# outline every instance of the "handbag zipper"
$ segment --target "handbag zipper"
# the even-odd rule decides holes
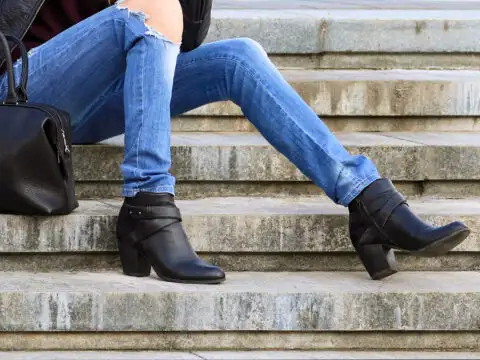
[[[49,115],[55,122],[59,128],[60,132],[57,131],[57,141],[56,145],[57,149],[57,159],[60,164],[60,159],[61,149],[59,143],[60,143],[59,139],[60,135],[63,141],[64,148],[63,153],[68,155],[71,152],[66,139],[66,135],[63,126],[60,116],[55,112],[50,111],[52,108],[46,105],[39,106],[41,105],[35,105],[28,103],[23,102],[16,104],[2,104],[5,106],[20,106],[24,107],[37,109],[42,111]]]

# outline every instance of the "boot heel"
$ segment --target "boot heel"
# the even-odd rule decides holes
[[[365,268],[373,280],[380,280],[398,272],[397,266],[393,249],[384,246],[379,244],[360,244],[356,250]]]
[[[119,246],[120,258],[124,274],[129,276],[138,277],[146,277],[150,275],[151,271],[151,264],[147,258],[139,251],[135,248],[130,246]]]

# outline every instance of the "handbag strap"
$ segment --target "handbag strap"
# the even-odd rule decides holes
[[[27,94],[28,72],[29,62],[28,53],[26,48],[23,42],[18,38],[12,35],[5,34],[6,39],[13,42],[17,45],[20,52],[21,57],[22,61],[22,66],[21,77],[19,85],[16,89],[17,95],[19,98],[19,102],[27,102],[28,100]]]
[[[14,36],[10,35],[6,35],[0,32],[0,44],[5,56],[5,60],[7,71],[8,84],[7,97],[4,102],[6,104],[16,104],[27,101],[27,94],[26,90],[28,79],[28,54],[22,41]],[[19,87],[15,89],[15,75],[13,69],[13,63],[8,42],[8,40],[13,41],[18,47],[21,53],[22,63],[22,73]]]

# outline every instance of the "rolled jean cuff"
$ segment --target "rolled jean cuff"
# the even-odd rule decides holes
[[[148,188],[135,188],[133,189],[124,187],[122,190],[122,197],[132,197],[136,196],[137,193],[141,192],[162,193],[168,193],[174,196],[175,196],[174,186],[167,185],[165,186],[160,186]]]
[[[366,178],[361,181],[357,182],[353,189],[342,198],[337,203],[346,207],[367,187],[372,183],[377,180],[381,178],[379,174],[375,174]]]

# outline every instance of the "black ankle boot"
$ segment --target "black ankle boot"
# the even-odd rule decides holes
[[[428,256],[435,256],[445,254],[463,241],[470,233],[469,227],[460,222],[453,222],[443,227],[434,227],[426,223],[412,212],[403,196],[397,191],[388,179],[379,179],[371,184],[356,198],[349,205],[350,216],[349,223],[350,238],[361,260],[372,279],[377,280],[384,278],[397,272],[394,254],[392,249],[404,250],[417,255]]]
[[[117,222],[117,234],[119,251],[124,274],[137,277],[150,276],[151,266],[159,277],[166,281],[186,283],[209,284],[216,284],[225,281],[225,274],[220,268],[210,265],[200,259],[192,248],[181,224],[181,215],[179,209],[175,206],[173,195],[140,192],[133,198],[126,198],[120,212]]]

